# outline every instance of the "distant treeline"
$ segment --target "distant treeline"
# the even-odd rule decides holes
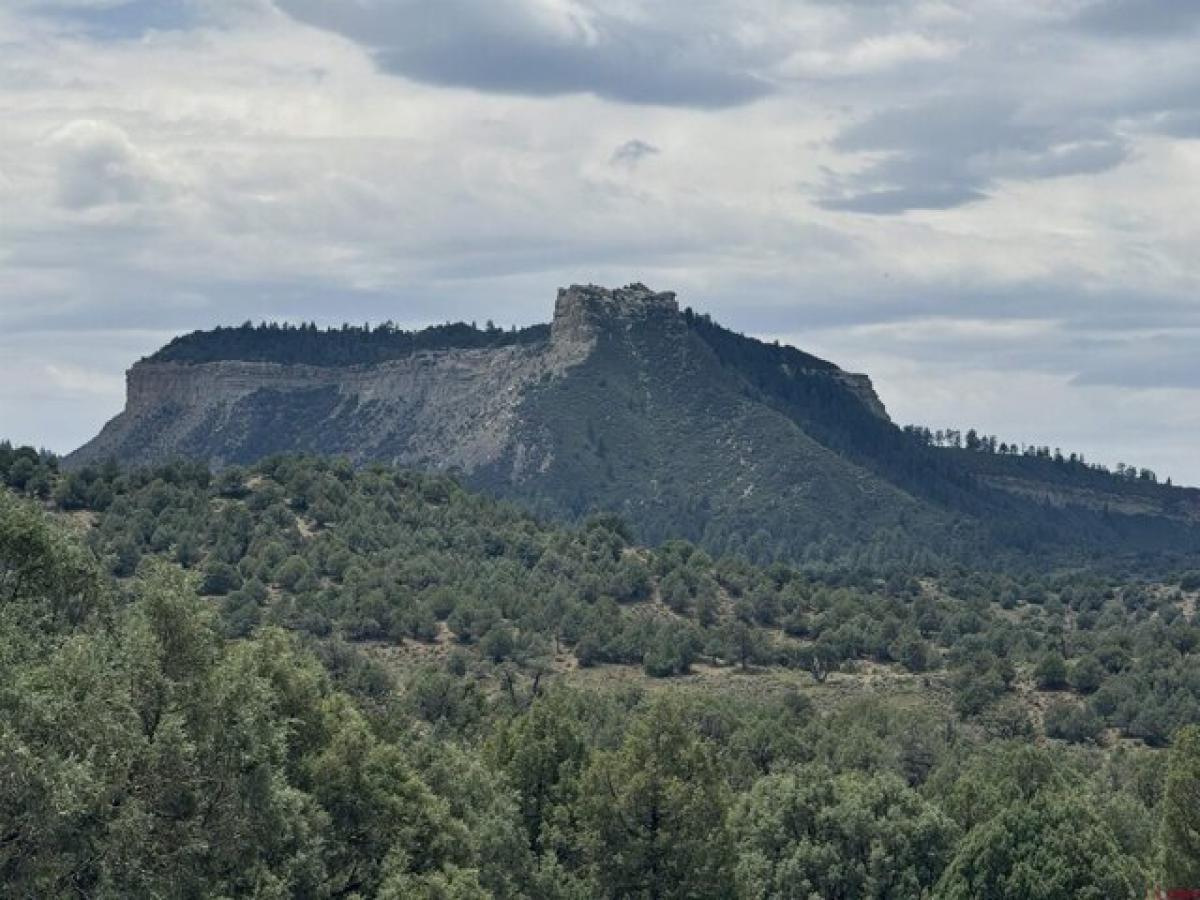
[[[41,499],[49,499],[59,468],[59,460],[53,453],[28,446],[15,447],[9,440],[0,441],[0,485],[8,487],[17,492]]]
[[[193,332],[176,338],[147,359],[154,362],[201,363],[230,360],[301,364],[330,367],[377,363],[409,356],[417,352],[456,349],[477,349],[536,343],[548,339],[549,325],[540,325],[505,330],[488,321],[483,328],[463,322],[437,325],[414,331],[403,330],[390,321],[377,326],[344,324],[339,327],[321,328],[312,322],[299,324],[264,322],[256,325],[248,321],[239,326]]]
[[[973,427],[965,432],[951,428],[932,430],[928,427],[909,425],[903,428],[909,434],[928,446],[943,448],[962,449],[970,451],[1003,456],[1020,456],[1051,461],[1064,466],[1083,468],[1129,480],[1134,480],[1157,484],[1158,476],[1153,470],[1119,462],[1113,471],[1103,464],[1087,462],[1083,454],[1075,452],[1065,453],[1059,448],[1052,449],[1045,445],[1030,445],[1000,440],[997,436],[980,434]],[[1170,485],[1171,479],[1167,478],[1165,484]]]

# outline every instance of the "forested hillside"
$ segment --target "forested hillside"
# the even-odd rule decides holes
[[[789,347],[775,346],[732,332],[689,310],[684,313],[690,329],[715,351],[724,372],[738,380],[751,397],[785,417],[821,445],[919,501],[925,522],[940,523],[922,535],[909,511],[901,534],[890,539],[893,551],[911,542],[963,563],[1010,566],[1031,559],[1040,567],[1052,559],[1094,563],[1106,557],[1162,557],[1200,553],[1200,491],[1160,484],[1152,471],[1121,465],[1117,472],[1086,463],[1079,454],[1051,453],[1050,448],[1002,444],[973,430],[932,432],[924,427],[897,427],[850,381],[822,376],[829,364]],[[775,552],[795,560],[804,552],[796,547],[782,547]],[[769,528],[769,518],[759,521],[759,528]],[[947,514],[954,525],[946,530]]]
[[[194,463],[126,471],[114,465],[59,473],[55,459],[0,445],[0,742],[0,879],[16,897],[535,897],[1137,897],[1149,883],[1191,886],[1200,736],[1176,729],[1200,722],[1198,574],[1183,570],[1153,581],[1110,573],[1044,575],[920,568],[879,579],[868,569],[761,568],[677,541],[646,550],[611,516],[568,530],[467,491],[448,478],[312,458],[280,457],[214,474]]]
[[[764,562],[783,560],[810,566],[824,563],[902,570],[944,562],[995,567],[1120,564],[1162,568],[1185,558],[1200,560],[1200,493],[1116,475],[1094,467],[1061,465],[1034,455],[994,456],[953,446],[934,446],[915,431],[896,427],[882,412],[872,392],[837,367],[796,350],[737,335],[688,310],[682,316],[686,331],[669,320],[651,321],[637,328],[601,330],[596,348],[584,362],[530,395],[523,409],[527,435],[548,434],[559,451],[536,479],[519,483],[477,472],[475,482],[553,516],[579,517],[594,509],[619,510],[650,544],[682,535],[717,554],[732,553]]]

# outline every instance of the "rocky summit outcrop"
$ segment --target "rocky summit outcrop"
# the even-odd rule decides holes
[[[603,330],[617,324],[629,329],[650,319],[677,321],[679,310],[675,292],[654,292],[638,282],[623,288],[612,290],[592,285],[585,286],[577,285],[559,289],[555,305],[550,339],[557,344],[592,344]]]

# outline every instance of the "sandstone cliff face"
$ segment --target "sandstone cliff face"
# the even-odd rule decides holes
[[[406,464],[471,470],[498,457],[506,446],[521,392],[530,383],[560,371],[577,359],[566,349],[512,347],[495,350],[456,350],[417,354],[410,358],[371,366],[330,368],[258,362],[227,361],[194,365],[140,362],[127,373],[127,407],[94,440],[72,456],[71,462],[86,462],[114,456],[126,462],[145,463],[179,454],[207,456],[215,465],[248,461],[261,454],[253,419],[290,401],[311,401],[312,411],[294,410],[301,420],[285,423],[299,450],[347,455],[356,462],[378,459]],[[338,422],[339,429],[316,428]],[[319,412],[326,422],[310,421]]]
[[[685,328],[674,293],[657,293],[636,283],[618,290],[576,285],[558,292],[549,340],[531,345],[419,352],[405,358],[371,365],[329,367],[234,360],[199,363],[141,361],[127,372],[127,406],[96,438],[67,458],[71,466],[114,458],[126,463],[146,464],[177,456],[205,458],[216,466],[247,462],[273,452],[312,452],[344,455],[356,462],[378,461],[467,472],[502,464],[504,477],[519,480],[549,466],[557,448],[520,426],[522,403],[532,387],[547,384],[588,359],[601,336],[657,323],[676,334]],[[815,374],[839,379],[874,412],[885,414],[866,377],[834,370]]]

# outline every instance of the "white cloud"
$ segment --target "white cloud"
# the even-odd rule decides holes
[[[41,371],[48,382],[61,394],[99,397],[110,401],[115,396],[119,396],[123,386],[122,380],[111,372],[62,363],[49,363],[41,367]]]
[[[1200,193],[1200,142],[1188,138],[1200,82],[1200,46],[1189,32],[1125,41],[1093,22],[1076,22],[1072,2],[886,2],[509,0],[483,8],[460,0],[439,4],[443,58],[411,45],[411,14],[430,7],[412,0],[330,4],[285,0],[302,22],[266,2],[190,3],[172,19],[145,2],[45,13],[29,6],[0,8],[0,197],[0,353],[5,365],[43,374],[38,400],[0,390],[0,421],[13,435],[70,450],[120,405],[120,371],[166,334],[249,318],[390,319],[412,324],[455,317],[525,322],[545,319],[559,283],[647,281],[749,333],[796,335],[800,345],[871,372],[890,407],[906,420],[983,426],[1021,438],[1070,443],[1101,458],[1126,457],[1200,482],[1200,468],[1172,449],[1200,441],[1200,422],[1170,412],[1170,403],[1193,403],[1198,366],[1186,352],[1200,323],[1200,232],[1190,199]],[[477,51],[491,47],[519,68],[490,67]]]
[[[111,204],[128,204],[140,202],[162,193],[165,187],[153,159],[133,144],[125,132],[110,123],[89,119],[82,119],[69,122],[53,132],[44,143],[55,160],[58,203],[70,210],[83,210]]]
[[[959,40],[933,37],[917,32],[904,32],[892,34],[873,35],[836,50],[822,49],[804,49],[793,54],[780,64],[777,71],[784,76],[798,78],[841,78],[879,73],[903,65],[941,61],[954,57],[964,49],[965,43]]]

